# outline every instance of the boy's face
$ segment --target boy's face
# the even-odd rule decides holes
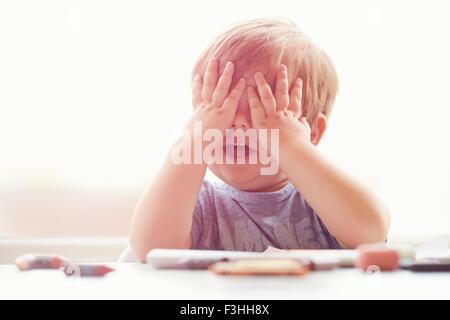
[[[213,173],[223,181],[231,186],[241,190],[250,191],[273,191],[278,189],[287,183],[287,176],[280,170],[276,170],[275,174],[267,175],[261,175],[261,167],[268,167],[260,162],[260,152],[267,152],[261,149],[256,145],[255,149],[250,147],[255,147],[255,144],[250,143],[246,138],[245,149],[245,157],[240,157],[241,163],[245,160],[245,164],[237,164],[239,148],[242,152],[244,147],[239,142],[232,145],[228,144],[228,148],[234,148],[233,164],[213,164],[208,166]],[[231,129],[241,129],[235,132],[237,136],[249,129],[254,130],[252,123],[247,95],[245,90],[239,103]],[[243,76],[247,79],[247,86],[256,86],[253,79],[253,74],[261,69],[252,68],[252,70],[248,70]],[[224,146],[223,155],[231,156],[226,152],[227,144],[224,142]],[[257,159],[256,163],[249,160],[253,154]]]

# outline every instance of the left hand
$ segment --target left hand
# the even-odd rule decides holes
[[[301,101],[302,99],[302,81],[299,77],[294,81],[290,93],[288,87],[288,82],[287,67],[284,65],[280,65],[277,72],[276,86],[274,95],[269,85],[261,72],[255,73],[254,77],[257,88],[257,93],[254,87],[249,86],[247,90],[248,101],[250,109],[253,127],[257,129],[279,129],[279,138],[280,148],[294,144],[305,143],[311,143],[311,129],[305,117],[301,117],[302,109]]]

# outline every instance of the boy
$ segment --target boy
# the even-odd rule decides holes
[[[130,238],[132,248],[136,256],[143,262],[148,251],[154,248],[198,249],[264,251],[269,245],[283,249],[322,249],[354,248],[360,244],[379,242],[386,238],[389,226],[389,215],[381,203],[368,191],[326,160],[316,147],[324,134],[338,88],[338,80],[333,64],[325,53],[317,47],[292,23],[273,19],[259,19],[240,24],[218,37],[199,58],[194,68],[192,103],[195,111],[185,128],[185,134],[173,147],[161,169],[137,206],[132,223]],[[203,180],[207,167],[225,184],[213,184]]]

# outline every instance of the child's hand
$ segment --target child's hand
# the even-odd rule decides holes
[[[286,65],[280,65],[277,74],[276,87],[274,96],[270,87],[261,72],[257,72],[254,76],[258,92],[252,87],[248,87],[247,92],[253,127],[259,129],[278,129],[280,146],[287,146],[293,143],[297,144],[301,142],[311,143],[311,129],[305,117],[298,118],[301,116],[302,82],[301,78],[296,79],[289,94],[288,84],[287,69]]]
[[[218,78],[218,60],[214,58],[209,61],[203,80],[199,74],[195,75],[193,82],[192,102],[194,110],[194,114],[189,122],[188,126],[191,130],[195,121],[201,121],[203,130],[211,129],[212,128],[221,130],[224,134],[226,129],[231,127],[241,97],[245,88],[245,79],[241,78],[234,88],[230,91],[234,69],[234,64],[228,61],[220,78]]]

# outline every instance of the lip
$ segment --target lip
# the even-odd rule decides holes
[[[223,149],[225,150],[229,148],[232,148],[236,150],[236,149],[238,150],[242,148],[249,149],[250,149],[248,145],[244,144],[224,144]]]
[[[231,137],[225,138],[224,137],[223,141],[224,150],[226,146],[238,147],[243,146],[244,146],[255,151],[253,147],[252,149],[250,146],[247,138],[245,138],[240,140],[244,140],[244,143],[237,143],[234,141],[239,140],[239,138],[235,136],[230,138]],[[230,144],[230,140],[232,141]]]
[[[229,144],[223,146],[223,152],[224,158],[232,161],[232,164],[237,165],[243,165],[254,164],[250,162],[253,157],[258,157],[257,152],[257,151],[251,148],[246,145]],[[231,150],[229,149],[231,152],[227,152],[227,148],[232,148]]]
[[[251,149],[248,145],[244,144],[225,144],[223,147],[224,151],[225,150],[228,148],[232,148],[236,150],[236,149],[238,150],[242,148],[245,148],[245,150],[249,150]]]
[[[224,137],[223,142],[223,153],[226,159],[232,159],[234,164],[238,162],[244,161],[246,165],[249,162],[251,156],[256,154],[256,157],[258,151],[251,147],[250,146],[249,142],[247,137],[241,137],[237,135],[233,135]],[[232,150],[233,153],[228,153],[227,150]]]

